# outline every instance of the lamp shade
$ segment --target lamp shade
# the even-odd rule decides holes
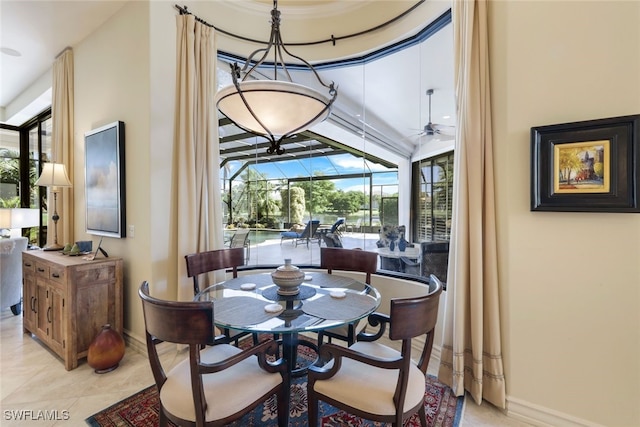
[[[330,114],[331,99],[312,88],[291,82],[272,80],[259,80],[239,82],[242,96],[234,85],[230,85],[220,90],[216,96],[217,108],[226,116],[241,128],[254,133],[263,135],[270,133],[275,136],[288,135],[307,128],[325,120]],[[243,97],[250,106],[260,123],[249,110],[243,101]]]
[[[19,208],[2,208],[0,211],[0,229],[18,229],[39,226],[39,209]]]
[[[65,165],[57,163],[45,163],[41,175],[35,183],[35,185],[49,187],[71,187],[72,185],[68,177]]]

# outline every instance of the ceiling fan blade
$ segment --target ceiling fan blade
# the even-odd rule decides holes
[[[453,136],[455,136],[456,129],[455,126],[444,125],[440,125],[436,124],[432,126],[436,133]]]

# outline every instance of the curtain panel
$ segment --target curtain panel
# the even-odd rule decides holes
[[[439,371],[439,379],[452,387],[456,395],[462,395],[466,389],[479,405],[484,398],[500,408],[505,408],[505,381],[502,362],[498,276],[491,113],[487,15],[487,0],[454,0],[452,13],[454,29],[455,84],[458,120],[454,165],[455,172],[453,213],[443,346]]]
[[[191,279],[187,278],[184,255],[221,248],[223,241],[221,197],[219,175],[219,148],[216,110],[213,100],[216,89],[216,57],[215,34],[214,29],[196,21],[194,15],[177,15],[176,19],[177,29],[176,107],[174,129],[174,157],[176,174],[174,178],[173,208],[176,221],[175,238],[177,251],[175,255],[178,289],[177,294],[178,300],[193,300],[193,289]]]
[[[47,162],[61,163],[65,165],[71,182],[74,183],[73,153],[74,147],[74,56],[71,48],[67,48],[59,54],[54,62],[52,69],[52,159],[46,159]],[[61,245],[74,241],[73,226],[74,221],[73,200],[73,188],[57,188],[57,208],[60,218],[57,225],[58,229],[58,240]],[[54,232],[47,232],[47,244],[53,244]],[[50,214],[47,229],[51,231],[55,228]],[[52,194],[47,194],[48,206],[53,199]],[[51,188],[47,190],[51,193]]]

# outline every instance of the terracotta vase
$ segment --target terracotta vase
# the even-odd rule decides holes
[[[90,345],[88,350],[87,361],[90,367],[94,369],[96,373],[105,373],[113,370],[118,367],[119,363],[123,357],[125,352],[125,344],[124,340],[118,332],[111,328],[110,324],[105,324],[102,329],[94,339]]]

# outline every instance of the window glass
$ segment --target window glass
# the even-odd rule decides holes
[[[448,241],[450,237],[452,209],[453,177],[453,152],[444,155],[415,162],[413,167],[414,183],[413,205],[416,213],[414,223],[414,235],[417,236],[417,241]]]
[[[13,207],[20,207],[20,133],[16,130],[0,129],[0,207],[4,208]]]

